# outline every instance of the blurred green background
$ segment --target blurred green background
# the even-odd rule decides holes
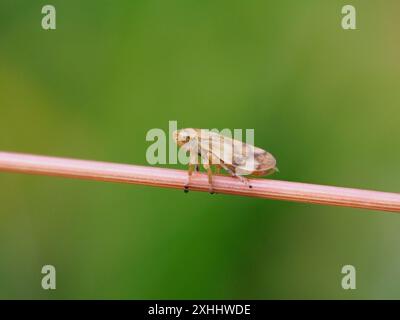
[[[400,4],[397,0],[377,1],[350,1],[357,9],[357,31],[341,29],[341,9],[348,1],[230,0],[50,1],[0,0],[0,150],[146,165],[146,132],[152,128],[168,129],[168,120],[177,120],[179,127],[217,128],[255,128],[255,143],[275,154],[281,172],[270,178],[400,192],[400,113],[398,20]],[[138,186],[0,173],[0,298],[110,298],[115,299],[178,298],[240,299],[301,298],[400,298],[400,216],[388,213],[201,193]],[[49,2],[57,9],[57,30],[47,31],[41,29],[41,7]],[[46,264],[55,265],[57,272],[57,290],[47,292],[41,288],[41,267]],[[341,267],[347,264],[355,265],[357,272],[357,290],[341,289]]]

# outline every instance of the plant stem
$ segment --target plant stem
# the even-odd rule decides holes
[[[20,154],[16,153],[0,152],[0,171],[83,179],[144,185],[170,188],[183,189],[187,181],[187,172],[183,170],[102,162]],[[251,188],[234,178],[226,176],[214,176],[214,191],[218,193],[274,199],[308,203],[369,209],[396,212],[400,212],[400,194],[376,191],[291,182],[268,179],[250,179]],[[194,173],[191,180],[190,190],[203,191],[208,191],[209,187],[206,174]]]

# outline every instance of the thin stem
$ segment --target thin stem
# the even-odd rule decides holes
[[[170,188],[183,189],[187,179],[187,171],[180,170],[92,161],[30,155],[4,152],[0,152],[0,171],[74,178],[155,186]],[[214,176],[214,189],[217,193],[232,194],[246,196],[319,204],[370,209],[395,212],[400,212],[400,194],[366,190],[318,185],[274,180],[270,179],[250,179],[251,188],[234,178],[226,176]],[[194,173],[191,180],[190,190],[203,191],[209,191],[209,187],[206,174]]]

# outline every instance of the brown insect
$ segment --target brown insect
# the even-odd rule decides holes
[[[194,170],[199,171],[199,157],[203,166],[207,171],[210,188],[210,193],[214,193],[212,179],[213,174],[211,167],[214,166],[218,175],[221,168],[227,171],[231,176],[236,177],[251,188],[252,187],[244,176],[249,175],[261,176],[271,174],[278,170],[275,158],[265,150],[208,130],[202,129],[185,128],[185,129],[178,130],[173,133],[174,139],[178,146],[189,152],[188,182],[185,186],[185,192],[189,190],[190,179]]]

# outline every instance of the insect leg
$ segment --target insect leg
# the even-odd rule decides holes
[[[188,169],[188,177],[187,182],[184,187],[184,191],[185,193],[189,192],[189,186],[191,181],[191,177],[195,169],[195,167],[197,171],[198,164],[198,160],[197,153],[194,152],[194,150],[190,150],[190,155]]]
[[[252,185],[249,184],[249,179],[246,178],[242,176],[238,175],[235,174],[235,178],[236,177],[243,183],[250,188],[252,188]]]
[[[209,186],[210,186],[209,192],[212,194],[214,194],[215,193],[213,189],[212,174],[211,166],[207,163],[204,163],[203,165],[206,170],[207,170]]]
[[[202,164],[205,169],[206,169],[208,177],[209,186],[209,190],[210,194],[214,194],[213,186],[212,175],[213,174],[211,169],[212,161],[212,157],[211,153],[207,152],[204,152],[202,149],[201,154]]]
[[[220,174],[221,165],[216,165],[215,168],[216,168],[215,171],[216,174]]]
[[[224,164],[221,163],[221,167],[227,171],[232,177],[236,177],[237,178],[243,183],[250,188],[252,188],[253,187],[249,184],[249,180],[246,178],[242,176],[236,174],[235,171]]]
[[[223,164],[221,164],[221,167],[229,173],[232,177],[236,177],[236,175],[234,171],[229,168],[229,167]]]
[[[189,163],[188,168],[188,176],[186,184],[184,186],[184,191],[185,193],[189,192],[189,187],[191,179],[192,174],[194,170],[194,165]]]

